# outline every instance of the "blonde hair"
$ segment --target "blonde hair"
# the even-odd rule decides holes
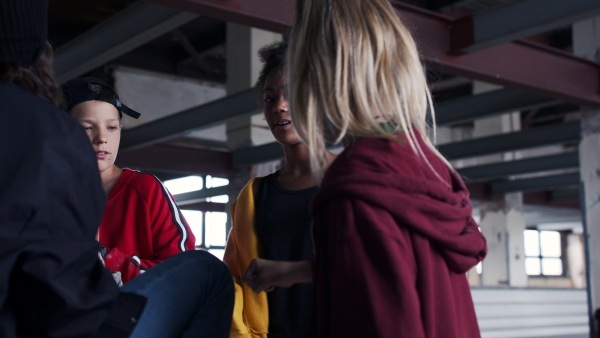
[[[405,131],[411,148],[424,159],[424,154],[416,139],[415,129],[421,134],[424,141],[434,152],[447,163],[428,139],[427,110],[429,106],[434,117],[430,93],[414,40],[395,12],[388,0],[297,0],[295,25],[290,36],[289,59],[289,71],[290,109],[297,132],[310,150],[312,170],[319,182],[323,177],[327,162],[324,150],[324,141],[338,143],[347,135],[355,137],[378,137],[397,140],[395,134],[379,125],[382,121],[394,123],[400,129]],[[435,122],[431,130],[435,135]]]

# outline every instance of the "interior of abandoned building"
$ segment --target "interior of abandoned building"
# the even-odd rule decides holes
[[[475,209],[474,215],[488,241],[489,252],[485,261],[468,274],[483,337],[587,337],[596,334],[594,312],[600,305],[600,63],[600,3],[596,0],[408,0],[391,2],[416,39],[433,96],[438,131],[437,146],[468,183]],[[264,45],[287,38],[292,25],[295,0],[145,0],[49,0],[49,39],[55,49],[55,74],[61,82],[80,76],[95,76],[114,86],[123,102],[143,115],[139,120],[125,119],[117,165],[155,174],[167,184],[184,213],[197,238],[197,247],[222,257],[229,227],[226,210],[248,178],[269,174],[281,166],[283,151],[273,138],[256,107],[252,89],[261,66],[256,51]],[[342,146],[331,145],[332,152],[342,152]]]

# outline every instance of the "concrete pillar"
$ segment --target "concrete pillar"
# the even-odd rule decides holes
[[[526,287],[528,283],[525,267],[524,242],[523,233],[526,226],[523,210],[522,193],[518,192],[493,197],[491,201],[483,201],[479,202],[480,226],[488,242],[488,254],[483,263],[481,281],[483,286],[501,286]],[[503,133],[517,131],[521,129],[519,112],[515,112],[477,120],[474,122],[473,138],[483,137]],[[520,157],[520,152],[509,152],[501,154],[493,154],[479,157],[474,161],[479,165],[516,159]],[[477,81],[474,85],[474,94],[480,93],[496,89],[498,87]]]
[[[586,268],[585,264],[586,260],[584,255],[585,249],[584,236],[579,233],[572,233],[567,236],[567,244],[566,248],[568,261],[567,264],[572,286],[575,288],[581,289],[586,288]]]
[[[582,130],[582,138],[579,146],[582,206],[582,218],[584,226],[584,236],[586,245],[587,267],[587,281],[591,335],[595,337],[599,333],[600,329],[594,319],[593,315],[600,307],[600,110],[583,108],[581,122]],[[595,61],[600,61],[600,16],[573,24],[573,49],[575,54]]]
[[[280,34],[240,25],[232,23],[227,23],[227,79],[226,86],[227,94],[230,95],[251,88],[257,81],[262,65],[258,57],[257,53],[260,48],[268,44],[281,40],[282,38]],[[273,137],[263,121],[262,115],[257,109],[257,114],[249,118],[243,118],[228,124],[227,129],[227,135],[229,148],[233,150],[262,144],[273,141]]]
[[[282,39],[282,35],[271,32],[232,23],[227,23],[227,57],[227,76],[226,89],[228,96],[244,90],[254,86],[258,78],[262,65],[257,54],[258,50],[265,45],[273,43]],[[273,142],[274,139],[262,117],[262,113],[257,110],[257,114],[249,118],[242,118],[227,124],[227,144],[231,151]],[[256,168],[249,167],[238,170],[234,176],[229,178],[229,202],[234,201],[241,190],[252,176],[255,176]],[[232,224],[228,218],[226,230],[228,234]]]
[[[588,293],[591,315],[600,308],[600,111],[592,111],[582,114],[582,139],[579,146],[580,166],[582,197],[582,216],[587,255],[587,277]],[[592,332],[600,332],[600,327],[594,327]]]
[[[525,228],[525,221],[523,213],[522,193],[511,193],[502,196],[498,196],[494,200],[481,202],[479,204],[481,218],[480,226],[488,242],[488,254],[483,263],[482,286],[501,286],[526,287],[528,282],[524,262],[525,258],[523,232]]]

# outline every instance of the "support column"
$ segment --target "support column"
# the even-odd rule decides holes
[[[599,323],[594,319],[594,313],[600,309],[600,110],[583,109],[581,118],[582,138],[579,147],[581,183],[581,199],[582,218],[584,226],[584,236],[587,260],[587,281],[590,324],[590,332],[592,337],[597,337],[600,333]],[[592,19],[584,20],[573,25],[573,46],[574,54],[596,61],[600,61],[600,16]]]
[[[282,39],[281,35],[271,32],[227,22],[227,78],[226,87],[227,95],[231,95],[254,86],[258,78],[262,65],[257,53],[260,48],[268,44],[273,43]],[[266,124],[263,120],[261,112],[257,110],[257,114],[249,118],[243,118],[228,124],[227,129],[227,133],[228,143],[230,150],[234,150],[262,144],[273,141],[273,138],[269,130],[265,128]]]
[[[600,311],[600,112],[596,111],[583,114],[581,123],[583,135],[579,147],[580,158],[581,194],[582,219],[584,226],[584,236],[586,249],[587,263],[587,280],[589,312],[591,319],[590,324],[594,324],[593,315],[596,311]],[[594,338],[600,333],[599,323],[596,323],[590,328]]]
[[[524,262],[525,261],[523,232],[525,228],[525,221],[523,213],[523,206],[522,193],[511,193],[497,197],[493,200],[480,202],[479,206],[481,215],[480,226],[487,240],[488,246],[488,254],[483,263],[482,286],[499,286],[526,287],[528,282]]]
[[[227,23],[227,76],[226,89],[228,96],[252,87],[257,81],[262,65],[257,54],[259,49],[265,45],[273,43],[282,39],[280,34],[232,23]],[[227,142],[230,151],[255,146],[275,141],[262,117],[262,113],[257,110],[257,114],[249,118],[242,118],[227,124]],[[238,170],[234,176],[229,178],[229,197],[230,203],[236,199],[240,191],[254,174],[256,168],[248,167]],[[231,226],[229,217],[226,230],[228,235]]]
[[[524,242],[523,233],[526,226],[523,210],[522,192],[517,192],[494,197],[489,201],[483,201],[479,202],[480,227],[488,242],[488,254],[482,265],[482,286],[499,286],[526,287],[528,283],[525,267]],[[474,138],[520,130],[520,112],[515,112],[497,116],[476,120],[473,134]],[[520,157],[520,152],[509,152],[501,154],[493,154],[480,157],[475,160],[479,165],[516,159]],[[474,95],[499,88],[485,83],[477,82],[474,85]]]

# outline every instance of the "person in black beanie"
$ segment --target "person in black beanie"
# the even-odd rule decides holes
[[[233,284],[228,268],[214,256],[202,251],[189,251],[171,257],[120,290],[98,256],[99,245],[95,238],[106,200],[93,151],[86,135],[80,125],[57,106],[61,100],[60,88],[52,75],[52,48],[47,42],[47,0],[0,0],[0,143],[0,228],[0,337],[153,337],[184,336],[190,332],[196,336],[228,337],[233,303]]]
[[[0,12],[0,63],[0,80],[13,83],[31,93],[47,100],[56,105],[61,103],[61,90],[53,75],[52,62],[53,55],[50,43],[46,41],[47,31],[47,0],[2,1]]]

